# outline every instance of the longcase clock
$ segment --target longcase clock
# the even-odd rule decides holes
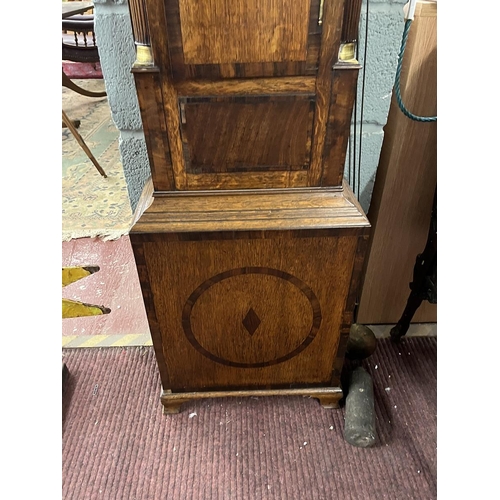
[[[197,398],[254,395],[305,395],[317,398],[324,407],[336,407],[342,396],[340,377],[370,225],[343,176],[344,164],[359,65],[354,57],[361,0],[129,0],[137,57],[133,68],[154,186],[154,200],[130,232],[162,385],[161,402],[166,413],[179,412],[181,404]]]

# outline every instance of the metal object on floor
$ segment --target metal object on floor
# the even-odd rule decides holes
[[[361,365],[361,361],[369,357],[375,352],[378,340],[372,330],[364,325],[354,323],[351,327],[346,350],[346,356],[351,362],[352,369],[348,379],[347,396],[345,402],[345,417],[344,438],[351,445],[364,448],[372,446],[376,439],[373,383],[370,375]]]
[[[377,340],[374,333],[371,329],[364,325],[354,323],[351,326],[346,349],[346,357],[351,360],[361,360],[367,358],[375,351],[377,344]]]
[[[422,253],[417,255],[416,261],[413,272],[413,280],[410,284],[411,292],[404,311],[396,326],[391,330],[390,335],[393,341],[397,342],[407,333],[412,319],[415,313],[425,299],[433,304],[437,304],[437,192],[435,192],[431,219],[426,246]]]
[[[373,383],[371,377],[363,367],[358,367],[352,372],[346,404],[344,435],[345,440],[353,446],[366,448],[372,446],[376,442],[375,419],[374,400]]]

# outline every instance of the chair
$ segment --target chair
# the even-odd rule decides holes
[[[66,87],[84,96],[97,98],[106,96],[106,91],[96,92],[85,89],[75,84],[65,72],[64,67],[64,61],[70,61],[78,63],[84,67],[90,65],[94,70],[93,76],[87,76],[83,75],[84,78],[102,78],[99,55],[95,38],[94,25],[94,17],[91,13],[90,15],[75,15],[62,20],[62,29],[63,33],[62,42],[62,58],[63,62],[62,77],[62,86]],[[88,157],[102,176],[106,178],[107,176],[77,130],[80,123],[79,121],[73,122],[62,109],[62,122],[71,132]],[[81,78],[82,76],[73,74],[72,76]]]
[[[62,58],[63,62],[62,79],[62,85],[82,95],[90,97],[102,97],[106,96],[106,92],[93,92],[76,85],[70,78],[90,79],[95,78],[102,78],[99,55],[95,37],[94,24],[94,14],[88,14],[86,15],[75,15],[62,20],[62,28],[63,32],[62,41]],[[67,64],[68,61],[74,64]]]

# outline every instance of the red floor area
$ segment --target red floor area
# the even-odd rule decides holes
[[[408,338],[400,346],[387,339],[380,342],[374,354],[362,363],[373,378],[377,442],[373,448],[364,449],[351,446],[343,438],[345,410],[323,409],[316,400],[302,397],[238,398],[206,399],[185,403],[178,415],[163,415],[159,399],[161,387],[153,349],[149,347],[64,350],[64,360],[69,370],[69,376],[63,390],[62,498],[87,500],[209,500],[431,500],[436,498],[437,470],[436,338]]]
[[[67,286],[62,289],[62,297],[95,305],[104,305],[112,310],[109,314],[98,316],[91,316],[76,318],[64,318],[62,322],[62,336],[88,335],[140,335],[149,334],[149,328],[141,292],[136,268],[129,237],[125,236],[115,241],[103,241],[97,238],[81,238],[62,243],[62,267],[83,266],[99,266],[99,271]]]

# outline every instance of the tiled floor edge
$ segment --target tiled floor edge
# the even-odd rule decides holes
[[[62,336],[62,347],[66,348],[110,347],[139,346],[152,346],[152,340],[150,334],[134,334],[118,335],[94,335]]]
[[[152,346],[152,340],[150,334],[130,334],[118,335],[94,335],[62,336],[62,348],[69,348],[110,347],[137,346]],[[412,324],[407,332],[406,337],[437,337],[437,323],[424,323],[420,324]],[[377,338],[386,338],[390,337],[390,330],[394,325],[367,325],[374,333]]]

